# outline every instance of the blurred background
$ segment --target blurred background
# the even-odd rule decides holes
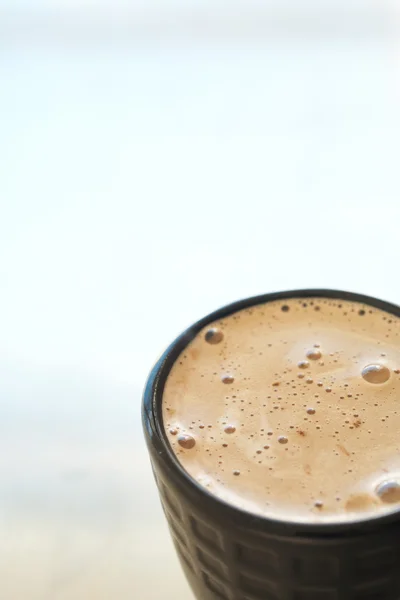
[[[146,375],[161,350],[191,322],[224,303],[253,294],[301,286],[345,288],[400,302],[399,271],[400,9],[396,0],[141,0],[0,0],[0,593],[1,600],[191,600],[164,522],[141,433],[140,402]]]

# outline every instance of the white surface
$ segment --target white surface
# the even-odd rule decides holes
[[[5,600],[160,600],[181,599],[191,598],[172,549],[143,445],[139,415],[141,390],[147,373],[160,351],[186,325],[221,304],[251,294],[280,289],[311,286],[347,288],[399,302],[398,267],[400,214],[398,164],[400,132],[398,46],[393,35],[277,37],[270,41],[240,36],[221,43],[207,39],[154,41],[102,42],[100,37],[75,44],[70,30],[67,45],[51,37],[3,40],[1,61],[0,224],[1,337],[0,418],[0,597]]]

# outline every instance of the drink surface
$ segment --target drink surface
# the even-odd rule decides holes
[[[199,484],[224,501],[248,511],[276,519],[303,522],[337,522],[360,519],[393,511],[400,507],[400,319],[386,312],[359,303],[323,298],[274,301],[237,312],[205,327],[178,357],[167,379],[163,394],[163,422],[171,447],[184,468]]]

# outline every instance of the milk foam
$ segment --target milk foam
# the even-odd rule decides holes
[[[276,301],[241,311],[207,326],[187,347],[176,361],[167,379],[163,395],[163,421],[170,444],[180,463],[197,482],[222,500],[248,511],[277,519],[312,522],[356,520],[400,509],[400,319],[386,312],[357,303],[318,298]]]

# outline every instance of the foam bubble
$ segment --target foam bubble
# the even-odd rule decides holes
[[[234,381],[234,377],[230,375],[223,375],[221,379],[224,384],[232,384]]]
[[[225,433],[230,434],[234,433],[236,431],[236,427],[232,425],[227,425],[224,429]]]
[[[307,358],[311,360],[319,360],[322,356],[322,355],[321,351],[316,348],[315,348],[308,350],[306,354]]]
[[[380,483],[376,488],[376,493],[382,502],[389,503],[395,503],[400,502],[400,482],[396,480],[388,480]]]
[[[183,448],[187,450],[194,448],[196,442],[194,438],[194,437],[189,434],[180,434],[177,439],[178,439],[178,444]]]
[[[288,439],[287,437],[282,435],[278,437],[278,442],[281,444],[286,444],[288,443]]]
[[[298,367],[302,369],[305,369],[309,367],[310,365],[311,364],[307,361],[305,360],[298,362]]]
[[[376,384],[380,384],[384,383],[388,381],[390,377],[390,370],[386,366],[378,364],[370,364],[363,368],[362,373],[362,378],[369,383]]]
[[[213,345],[220,343],[223,339],[223,333],[220,329],[216,328],[209,328],[205,334],[205,341]]]

